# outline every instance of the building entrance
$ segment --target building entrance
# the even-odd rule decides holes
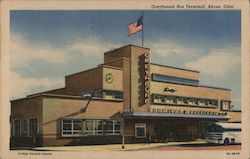
[[[187,132],[186,126],[184,125],[172,125],[158,124],[160,125],[155,125],[154,128],[155,135],[154,138],[156,142],[160,142],[177,141],[188,141],[193,140],[194,137],[193,137],[192,133]]]

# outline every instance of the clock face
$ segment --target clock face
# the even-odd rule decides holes
[[[107,73],[105,76],[105,79],[108,84],[111,84],[112,83],[114,79],[113,80],[113,75],[111,73]]]

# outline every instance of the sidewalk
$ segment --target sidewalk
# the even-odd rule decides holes
[[[176,146],[184,144],[200,144],[205,142],[200,141],[196,141],[194,142],[178,142],[160,143],[155,143],[147,144],[143,143],[137,144],[125,144],[125,148],[123,150],[121,144],[100,145],[74,146],[69,146],[51,147],[40,147],[32,148],[29,150],[42,151],[133,151],[140,150],[157,147],[168,146]]]

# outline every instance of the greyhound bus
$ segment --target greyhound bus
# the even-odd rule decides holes
[[[206,140],[205,140],[207,143],[222,144],[226,145],[235,143],[236,144],[240,144],[241,142],[241,123],[220,122],[215,122],[217,123],[213,123],[208,126]]]

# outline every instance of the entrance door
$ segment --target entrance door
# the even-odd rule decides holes
[[[212,122],[208,121],[201,121],[203,120],[199,121],[199,136],[201,139],[205,139],[207,132],[208,125]]]
[[[155,125],[154,129],[156,134],[155,139],[156,137],[157,142],[162,142],[175,141],[179,141],[183,140],[183,136],[186,132],[186,127],[183,125],[166,125],[163,124],[159,125]]]

